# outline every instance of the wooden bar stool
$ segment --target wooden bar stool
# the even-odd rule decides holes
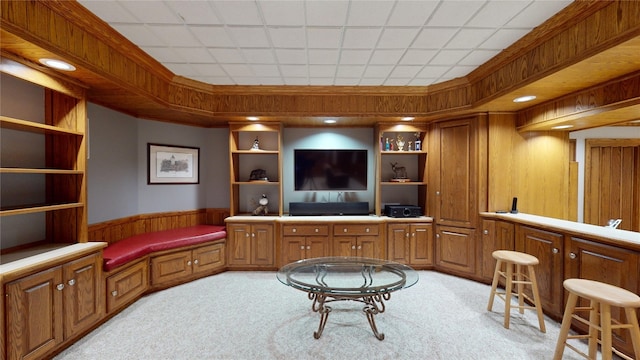
[[[621,329],[625,328],[630,330],[633,348],[637,359],[640,354],[640,333],[636,311],[640,306],[640,296],[627,290],[608,284],[596,281],[583,279],[568,279],[562,284],[569,294],[553,359],[560,360],[566,346],[588,359],[596,359],[598,342],[601,346],[602,360],[611,360],[614,352],[624,359],[631,360],[631,358],[612,347],[612,329]],[[572,318],[589,326],[589,334],[581,335],[569,335]],[[611,318],[611,306],[623,308],[628,323],[623,324]],[[569,339],[588,339],[588,354],[585,354],[567,341]],[[590,307],[576,307],[579,296],[590,301]],[[589,321],[575,314],[576,311],[589,311]],[[601,332],[601,340],[598,339],[598,332]]]
[[[505,301],[504,327],[508,329],[510,320],[510,312],[512,307],[518,308],[520,313],[523,314],[525,309],[535,309],[538,317],[540,331],[544,333],[546,330],[543,313],[541,306],[534,266],[538,264],[539,260],[534,256],[520,252],[504,250],[497,250],[492,253],[493,258],[497,260],[494,274],[489,302],[487,310],[492,312],[493,302],[496,295]],[[505,279],[505,292],[497,290],[498,284],[501,277]],[[532,299],[524,293],[524,289],[525,285],[529,285],[532,291],[533,299]],[[511,296],[516,296],[518,299],[518,305],[511,305]],[[513,292],[513,285],[516,284],[516,293]],[[525,300],[530,302],[532,306],[525,304]],[[502,264],[505,264],[506,270],[502,270]],[[522,267],[526,267],[527,275],[522,271],[526,270]]]

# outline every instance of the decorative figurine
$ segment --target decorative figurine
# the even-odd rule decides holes
[[[397,151],[403,151],[404,149],[405,142],[404,141],[403,136],[399,134],[397,137],[396,143],[397,145]]]
[[[259,140],[257,136],[256,137],[251,148],[251,150],[260,150],[259,145]]]
[[[408,143],[408,147],[407,151],[412,151],[412,143],[414,142],[410,141]]]
[[[267,178],[266,170],[262,169],[255,169],[251,171],[249,181],[268,181],[268,176]]]
[[[406,169],[404,166],[400,166],[397,162],[393,163],[390,163],[395,175],[394,176],[392,180],[393,181],[408,181]]]
[[[253,211],[253,215],[255,216],[259,216],[259,215],[263,216],[268,214],[268,211],[267,207],[268,203],[268,199],[266,195],[262,193],[262,197],[259,201],[259,206]]]

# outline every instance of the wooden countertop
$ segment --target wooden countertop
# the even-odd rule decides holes
[[[259,216],[235,216],[226,218],[224,222],[231,223],[243,223],[271,221],[281,223],[351,223],[377,223],[400,222],[431,222],[434,220],[430,217],[404,218],[393,218],[385,216],[367,215],[344,215],[342,216]]]
[[[602,241],[610,244],[627,247],[640,251],[640,233],[626,230],[617,229],[589,224],[580,223],[572,221],[522,213],[513,214],[509,213],[504,213],[482,212],[480,215],[485,218],[498,219],[521,224],[528,225],[551,231],[561,232],[576,236],[581,236]]]

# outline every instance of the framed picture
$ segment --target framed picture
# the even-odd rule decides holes
[[[148,184],[199,184],[199,148],[148,143]]]

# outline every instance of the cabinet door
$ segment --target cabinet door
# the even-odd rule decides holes
[[[377,236],[358,236],[356,242],[356,256],[371,258],[381,258],[380,245],[379,240]]]
[[[273,225],[269,224],[256,224],[252,226],[251,241],[251,265],[274,265],[274,246]]]
[[[335,236],[333,242],[333,256],[356,256],[356,238],[352,236]]]
[[[152,285],[158,285],[169,282],[188,277],[192,274],[192,254],[190,250],[186,250],[159,256],[151,257],[151,281]]]
[[[193,267],[193,273],[196,274],[212,271],[224,267],[225,261],[225,253],[223,244],[214,244],[197,248],[192,251]]]
[[[436,232],[435,247],[436,251],[435,258],[437,266],[446,269],[469,274],[475,273],[475,244],[474,237],[475,231],[472,229],[440,226],[436,226]]]
[[[538,258],[539,264],[535,269],[538,282],[538,288],[543,309],[549,312],[549,314],[561,317],[564,310],[563,285],[562,287],[563,277],[563,235],[534,228],[520,225],[516,227],[516,250],[530,254]]]
[[[251,227],[247,224],[231,224],[227,226],[228,232],[228,247],[229,251],[228,256],[228,263],[231,265],[248,265],[251,261]]]
[[[566,278],[581,278],[603,282],[626,289],[634,293],[638,293],[638,267],[639,257],[638,253],[597,243],[579,238],[573,237],[568,241],[567,272]],[[633,347],[628,330],[613,330],[614,347],[625,351],[629,354],[633,354]],[[627,322],[624,311],[619,308],[611,307],[611,317],[618,321]],[[573,325],[586,332],[586,326],[574,320]],[[578,306],[589,306],[587,302],[582,299]]]
[[[482,220],[482,262],[480,270],[480,276],[486,280],[492,280],[495,268],[496,262],[492,255],[493,252],[497,250],[514,250],[515,248],[514,242],[515,228],[513,224],[507,222],[492,220]]]
[[[149,268],[148,261],[145,259],[128,266],[107,277],[106,281],[107,293],[107,312],[111,313],[117,310],[136,299],[147,291],[149,282],[148,279]]]
[[[431,224],[414,224],[410,226],[409,247],[409,263],[412,265],[433,265],[433,233]]]
[[[65,265],[63,269],[65,282],[64,297],[64,313],[65,339],[76,333],[88,328],[101,319],[105,311],[105,298],[103,295],[103,285],[101,281],[102,275],[102,257],[98,254],[94,254],[71,262]]]
[[[407,224],[388,224],[387,237],[388,259],[394,261],[407,264],[410,262],[410,258],[409,253],[410,249],[409,236],[410,236],[409,227]]]
[[[305,258],[306,250],[305,252],[306,242],[304,236],[283,236],[282,255],[282,265],[288,264]]]
[[[310,237],[307,237],[306,242],[306,258],[312,258],[329,256],[330,252],[329,242],[327,237],[319,237],[314,236]]]
[[[60,316],[63,312],[63,295],[62,290],[64,289],[62,268],[56,267],[7,284],[5,288],[6,292],[6,328],[11,330],[6,333],[7,359],[38,359],[53,349],[63,341],[63,322]]]

